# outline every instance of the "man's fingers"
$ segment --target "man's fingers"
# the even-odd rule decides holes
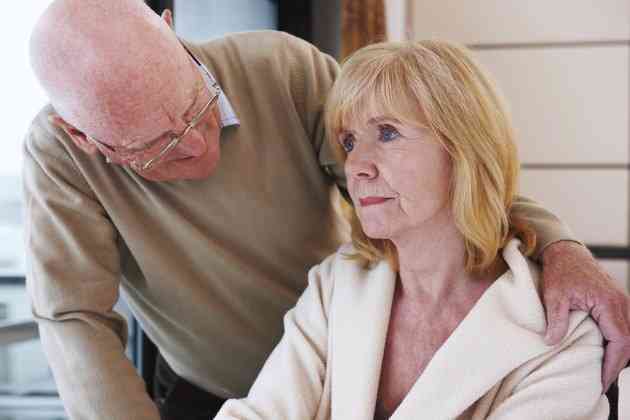
[[[545,303],[547,322],[547,328],[544,340],[549,345],[555,345],[566,335],[569,323],[569,313],[570,305],[568,300],[563,299],[557,300],[551,301]]]
[[[605,339],[611,342],[627,345],[630,341],[630,318],[628,315],[628,305],[625,296],[619,299],[609,299],[598,302],[594,302],[590,309],[591,317],[595,320]]]
[[[621,344],[614,342],[609,342],[606,348],[604,358],[604,363],[602,375],[602,384],[605,393],[618,376],[622,369],[627,366],[627,365],[630,360],[630,345],[626,344]]]
[[[170,9],[164,9],[161,15],[162,19],[167,23],[169,27],[173,28],[173,17],[172,13]]]

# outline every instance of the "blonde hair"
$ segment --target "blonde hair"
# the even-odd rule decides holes
[[[524,252],[530,255],[535,244],[535,234],[519,216],[510,213],[517,188],[519,165],[511,122],[493,83],[475,62],[465,48],[447,42],[431,41],[414,42],[388,42],[370,45],[357,51],[346,60],[327,100],[325,117],[328,138],[339,159],[345,162],[346,154],[337,139],[349,122],[376,110],[385,115],[407,122],[422,123],[428,126],[450,156],[453,166],[450,193],[452,212],[458,229],[464,238],[466,253],[465,267],[469,271],[480,271],[490,267],[496,261],[499,252],[512,237],[518,235],[524,243]],[[347,203],[342,206],[352,229],[351,238],[357,254],[350,256],[367,266],[382,259],[387,259],[397,271],[398,265],[396,249],[391,241],[367,237],[353,208]]]

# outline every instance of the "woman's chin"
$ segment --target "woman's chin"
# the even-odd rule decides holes
[[[388,230],[384,226],[362,225],[363,231],[368,238],[373,239],[388,239],[389,237]]]

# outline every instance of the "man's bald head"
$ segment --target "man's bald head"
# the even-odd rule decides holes
[[[56,0],[41,17],[31,37],[31,59],[34,70],[57,112],[71,125],[90,136],[120,145],[151,137],[151,130],[160,130],[184,111],[185,104],[189,104],[199,77],[192,63],[169,26],[140,0]]]

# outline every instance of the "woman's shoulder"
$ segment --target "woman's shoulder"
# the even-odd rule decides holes
[[[321,262],[313,267],[311,271],[316,270],[320,273],[331,279],[335,277],[334,274],[343,271],[351,270],[360,268],[358,263],[351,257],[357,252],[351,243],[344,243],[338,247],[338,249],[333,253],[324,258]]]
[[[341,286],[354,289],[358,287],[360,288],[369,287],[369,279],[375,277],[395,277],[388,263],[384,260],[366,267],[355,258],[357,251],[355,247],[350,243],[343,243],[336,251],[325,258],[318,264],[311,268],[311,282],[315,277],[321,282],[323,287],[328,288],[337,288]]]
[[[538,291],[540,288],[540,279],[541,273],[540,268],[535,261],[524,255],[521,249],[522,242],[516,238],[509,241],[502,250],[502,254],[503,258],[507,264],[509,272],[511,275],[510,279],[526,287],[533,287]]]
[[[352,243],[348,242],[339,246],[337,250],[325,258],[318,266],[318,267],[333,271],[348,277],[363,277],[371,275],[376,271],[381,271],[389,269],[389,264],[384,260],[366,266],[359,262],[356,257],[358,252]]]
[[[534,261],[523,254],[520,248],[521,242],[517,239],[513,239],[504,247],[502,255],[509,268],[507,272],[497,280],[499,289],[504,301],[510,301],[511,316],[519,315],[514,319],[529,320],[529,327],[533,330],[544,335],[547,326],[546,315],[542,293],[542,276],[541,267]],[[571,311],[569,317],[569,328],[563,342],[571,341],[576,339],[589,341],[593,344],[601,344],[602,336],[596,324],[590,317],[588,313],[583,311]]]
[[[315,298],[324,308],[326,313],[329,311],[339,279],[348,277],[344,273],[353,265],[353,261],[347,257],[352,254],[352,246],[349,244],[342,245],[333,253],[324,258],[321,262],[311,267],[308,273],[308,286],[303,296],[308,295]]]

